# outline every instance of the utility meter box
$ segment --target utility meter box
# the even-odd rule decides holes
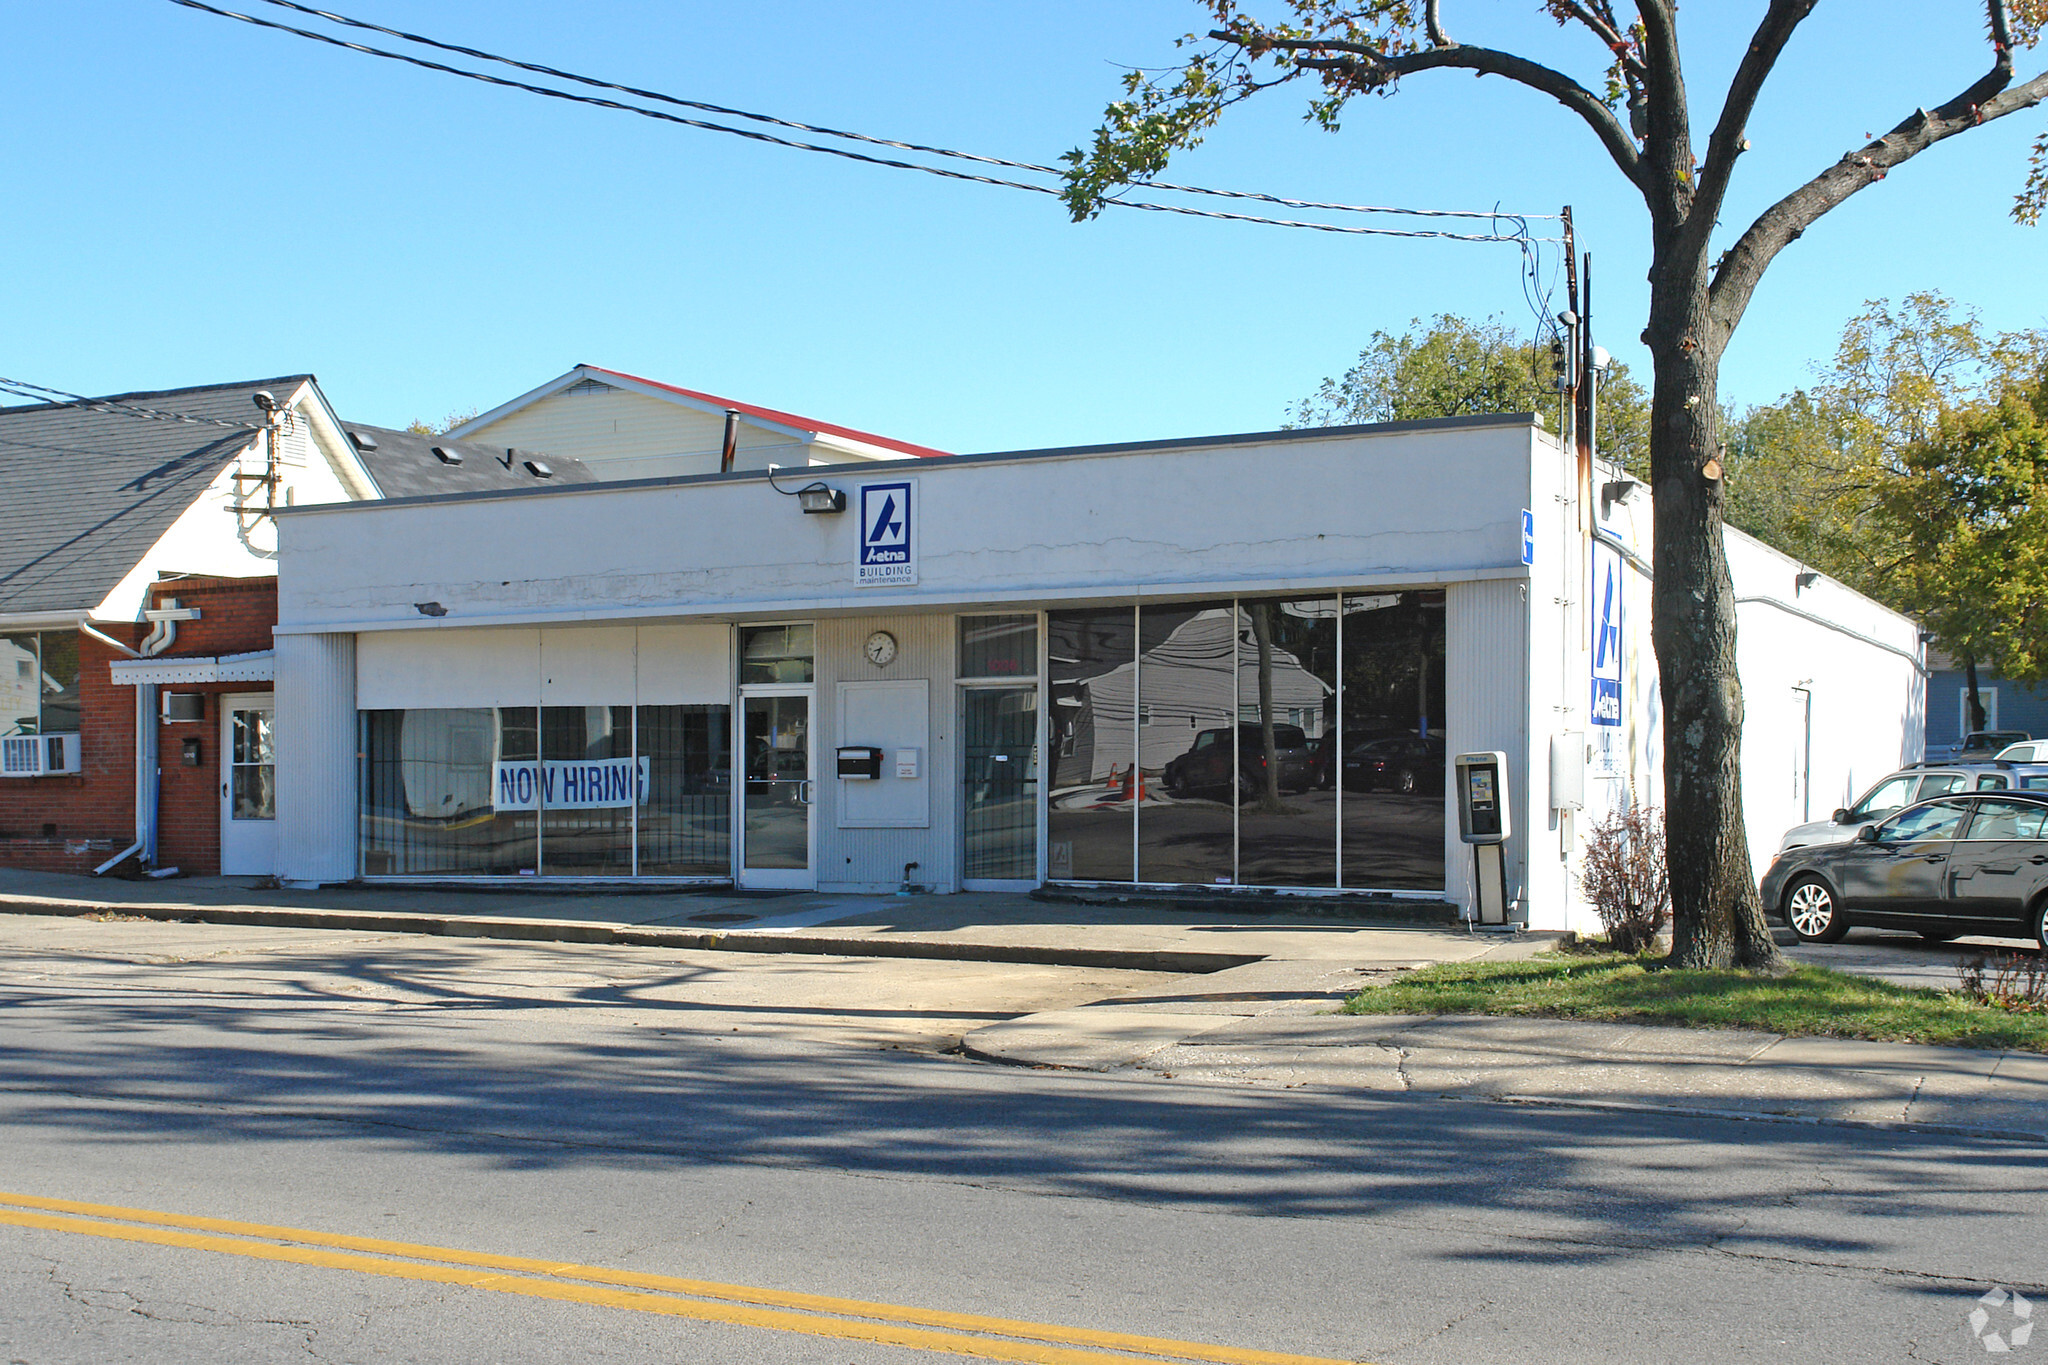
[[[1454,759],[1461,840],[1469,844],[1499,844],[1507,841],[1512,831],[1507,796],[1507,757],[1501,750],[1457,755]]]
[[[879,780],[882,774],[883,750],[875,746],[850,746],[838,748],[836,752],[836,773],[840,779],[866,781]]]

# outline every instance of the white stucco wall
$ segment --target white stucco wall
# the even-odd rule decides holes
[[[834,476],[856,507],[862,481],[911,475],[919,480],[921,581],[914,589],[856,587],[857,514],[808,515],[757,475],[636,485],[581,485],[510,497],[476,496],[297,511],[281,519],[287,555],[280,575],[280,631],[354,630],[706,615],[731,618],[1028,601],[1151,598],[1312,586],[1355,587],[1520,575],[1519,528],[1534,428],[1520,423],[1281,441],[979,460],[942,460]],[[422,617],[420,602],[440,602],[446,618]]]

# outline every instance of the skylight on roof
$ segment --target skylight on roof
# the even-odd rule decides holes
[[[449,465],[459,465],[464,461],[460,452],[447,447],[436,446],[432,448],[434,455],[443,463]]]

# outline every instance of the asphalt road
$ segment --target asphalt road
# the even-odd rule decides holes
[[[1399,1362],[1972,1360],[1985,1354],[1968,1316],[1993,1284],[2048,1295],[2041,1244],[2048,1166],[2040,1149],[1847,1129],[1105,1077],[983,1066],[946,1054],[948,1040],[986,1018],[1161,984],[1137,974],[986,965],[703,954],[0,917],[0,1341],[7,1361],[921,1361],[976,1355],[1022,1360],[1307,1358]],[[1987,1311],[1984,1332],[2015,1326],[2010,1303]]]

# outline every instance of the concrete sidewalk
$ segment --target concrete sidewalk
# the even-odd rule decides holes
[[[1506,1017],[1346,1016],[1332,1013],[1360,987],[1433,962],[1523,958],[1548,948],[1551,936],[1492,937],[1439,928],[1366,924],[1317,916],[1249,915],[1223,904],[1214,912],[1050,903],[1022,895],[882,896],[764,895],[722,890],[643,893],[365,888],[288,891],[222,878],[133,883],[0,870],[0,912],[57,915],[102,914],[239,924],[736,951],[1107,967],[1163,974],[1156,988],[1075,1008],[1023,1015],[966,1034],[964,1050],[984,1060],[1132,1076],[1724,1115],[1795,1122],[1833,1122],[2048,1143],[2048,1055]]]
[[[1304,1086],[1482,1100],[1693,1113],[1782,1121],[1836,1123],[2048,1143],[2048,1057],[2043,1054],[1536,1018],[1476,1016],[1344,1015],[1331,1013],[1366,983],[1390,977],[1398,968],[1270,961],[1173,982],[1170,990],[991,1024],[965,1036],[969,1055],[1023,1065],[1290,1088]]]
[[[134,882],[0,869],[0,912],[65,915],[116,914],[173,920],[772,953],[810,953],[1027,963],[1179,973],[1207,973],[1268,960],[1357,963],[1460,960],[1501,951],[1535,952],[1547,939],[1504,940],[1459,930],[1333,918],[1304,905],[1304,914],[1252,913],[1248,907],[1220,904],[1211,912],[1138,905],[1090,905],[1041,901],[1024,894],[861,896],[704,890],[338,887],[299,891],[221,876]]]

